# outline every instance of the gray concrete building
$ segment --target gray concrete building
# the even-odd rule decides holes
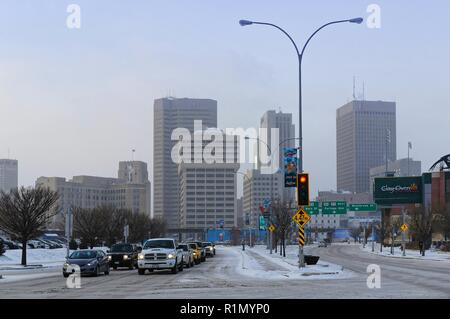
[[[222,135],[223,143],[218,143],[213,152],[217,156],[214,161],[209,162],[204,157],[202,163],[188,162],[183,162],[178,165],[178,172],[180,184],[179,203],[180,201],[180,227],[184,229],[200,229],[219,228],[222,224],[224,229],[230,229],[237,226],[237,178],[236,173],[240,166],[239,161],[239,141],[237,136],[225,136],[222,131],[215,129],[210,129],[204,132],[210,132],[214,131],[218,134]],[[196,151],[205,152],[205,147],[212,141],[212,137],[203,136],[202,148]],[[192,147],[191,157],[193,160],[195,154],[194,147]],[[195,136],[203,132],[195,132]]]
[[[266,129],[267,134],[264,136],[260,136],[261,141],[258,144],[258,168],[260,168],[259,156],[260,152],[268,152],[267,147],[264,142],[270,145],[272,142],[272,147],[273,156],[271,157],[273,160],[277,159],[278,163],[277,168],[279,168],[280,172],[284,172],[284,155],[283,148],[295,148],[297,144],[297,140],[295,138],[295,126],[292,122],[292,113],[283,113],[280,109],[279,113],[274,110],[269,110],[264,113],[260,121],[260,128]],[[295,193],[293,188],[284,188],[281,195],[283,200],[295,199]],[[278,138],[272,137],[272,129],[278,129]]]
[[[180,187],[177,164],[172,161],[171,154],[172,147],[179,141],[171,141],[172,131],[177,128],[187,128],[191,133],[194,132],[194,121],[201,120],[204,127],[217,127],[217,101],[209,99],[169,98],[162,98],[154,101],[154,132],[153,137],[154,141],[153,158],[153,181],[154,187],[153,210],[154,216],[163,218],[166,222],[169,229],[179,228],[180,224],[180,205],[179,201]]]
[[[243,203],[244,219],[249,221],[251,228],[257,228],[259,224],[259,216],[261,213],[260,208],[263,204],[265,199],[279,199],[283,197],[284,183],[284,174],[280,172],[273,174],[262,174],[258,169],[253,169],[247,171],[243,180],[244,185],[243,190]]]
[[[147,164],[139,161],[132,161],[128,162],[119,162],[118,178],[114,178],[80,175],[68,180],[62,177],[39,177],[36,182],[36,186],[46,187],[59,193],[60,196],[57,207],[65,213],[69,207],[77,207],[91,209],[103,205],[110,205],[119,208],[129,209],[134,213],[145,213],[150,215],[151,211],[151,186],[148,177]],[[52,222],[58,221],[58,216]]]
[[[370,188],[370,183],[369,172],[370,168],[384,164],[386,160],[386,152],[388,161],[396,161],[396,106],[395,102],[354,100],[337,109],[336,116],[336,145],[337,167],[337,191],[347,191],[359,193],[368,192]],[[390,141],[387,145],[387,153],[386,150],[386,140]]]
[[[10,190],[18,187],[18,161],[11,159],[0,159],[0,191],[9,192]]]

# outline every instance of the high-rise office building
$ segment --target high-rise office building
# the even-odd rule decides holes
[[[278,158],[278,167],[284,169],[283,156],[284,158],[283,149],[289,147],[294,148],[296,144],[295,135],[295,127],[292,123],[292,114],[290,113],[277,112],[273,110],[269,110],[264,113],[260,121],[260,128],[266,129],[266,133],[265,136],[260,136],[260,139],[265,142],[260,142],[258,146],[259,150],[258,155],[264,152],[270,156],[267,146],[264,143],[271,145],[272,141],[272,129],[278,129],[278,138],[275,142],[274,140],[271,149],[273,153],[273,159]],[[258,159],[258,165],[262,164]],[[280,150],[277,150],[278,146]]]
[[[155,217],[162,217],[166,222],[169,229],[179,228],[180,222],[180,206],[179,201],[180,187],[177,164],[172,160],[171,155],[172,148],[178,141],[172,141],[171,136],[174,129],[181,128],[187,128],[191,133],[194,132],[194,121],[202,121],[202,127],[217,127],[217,101],[209,99],[169,98],[162,98],[154,101],[154,139],[153,162],[154,204],[153,211]]]
[[[347,191],[359,193],[369,192],[370,184],[369,169],[386,163],[386,152],[388,161],[396,161],[396,102],[354,100],[337,109],[336,118],[337,185],[337,191]]]
[[[179,194],[180,202],[180,227],[186,229],[198,229],[219,228],[230,229],[237,225],[237,180],[236,173],[240,166],[239,161],[239,140],[237,136],[226,135],[221,131],[217,129],[210,129],[209,132],[215,132],[216,136],[220,134],[224,143],[218,143],[214,149],[214,159],[203,160],[199,163],[191,162],[183,162],[178,165],[178,171],[180,183],[180,190]],[[202,147],[198,148],[197,152],[202,152],[209,143],[213,141],[213,137],[205,135],[203,138]],[[196,151],[194,150],[191,157],[192,160]],[[194,132],[195,136],[203,132]]]
[[[273,161],[278,160],[276,164],[276,169],[279,169],[282,173],[284,170],[284,155],[283,148],[293,148],[296,146],[295,131],[295,126],[292,122],[292,113],[284,113],[281,111],[277,112],[274,110],[269,110],[264,113],[260,121],[260,128],[266,129],[266,133],[265,136],[260,136],[260,141],[258,144],[258,167],[261,168],[260,157],[261,152],[268,154],[268,150],[264,142],[271,145],[271,150],[274,154],[270,157]],[[283,200],[294,199],[294,195],[293,188],[284,188],[280,195]],[[276,136],[272,136],[272,129],[278,129],[278,139]]]
[[[9,192],[10,190],[18,187],[18,161],[10,159],[0,159],[0,191]]]

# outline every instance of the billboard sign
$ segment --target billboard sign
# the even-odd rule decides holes
[[[374,199],[375,203],[382,205],[407,204],[422,203],[423,184],[421,175],[414,177],[385,177],[375,178],[373,192]]]
[[[283,148],[284,156],[284,163],[285,183],[285,187],[296,187],[297,181],[297,161],[298,163],[297,154],[297,149],[295,148]]]

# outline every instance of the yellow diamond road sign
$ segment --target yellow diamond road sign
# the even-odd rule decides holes
[[[402,224],[400,228],[402,232],[406,232],[408,229],[408,228],[407,224]]]
[[[299,209],[293,217],[293,220],[301,227],[302,227],[309,222],[311,218],[310,217],[303,209],[302,207],[301,209]]]
[[[270,232],[274,232],[276,228],[275,227],[272,223],[268,228],[268,229]]]

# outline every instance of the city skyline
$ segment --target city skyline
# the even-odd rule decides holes
[[[95,13],[106,1],[93,2],[79,1],[83,20],[81,30],[69,30],[65,27],[66,5],[44,1],[40,4],[6,1],[1,3],[0,26],[7,31],[0,46],[0,64],[3,70],[0,80],[1,117],[0,157],[6,157],[8,147],[12,157],[20,161],[19,185],[32,185],[38,176],[72,176],[78,174],[109,176],[116,170],[113,163],[131,156],[131,149],[136,149],[136,157],[153,167],[152,140],[153,100],[166,95],[210,98],[218,101],[218,127],[258,127],[259,119],[266,110],[274,109],[293,114],[293,124],[297,126],[295,58],[287,40],[283,39],[274,31],[260,27],[242,28],[237,23],[240,18],[258,19],[278,23],[288,30],[299,43],[315,28],[328,19],[358,16],[367,17],[367,4],[352,2],[345,5],[330,3],[319,8],[303,2],[292,2],[284,8],[275,5],[233,4],[223,7],[202,2],[188,5],[179,3],[161,4],[137,2],[135,7],[126,7],[127,15],[119,14],[125,7],[115,4],[101,16]],[[334,119],[336,106],[351,100],[353,75],[357,77],[357,92],[361,91],[364,80],[368,100],[391,100],[397,102],[397,152],[399,158],[406,157],[408,140],[414,142],[411,156],[422,161],[424,168],[429,167],[438,157],[447,152],[445,145],[426,143],[440,134],[450,116],[449,97],[444,85],[449,65],[450,46],[440,37],[430,38],[426,35],[435,28],[449,26],[445,17],[449,4],[442,1],[438,10],[404,2],[394,3],[379,1],[382,17],[381,29],[370,29],[365,26],[341,26],[325,31],[311,43],[304,60],[304,115],[305,169],[312,174],[312,191],[336,188]],[[180,37],[179,25],[173,26],[158,15],[167,11],[185,22],[186,37]],[[419,16],[432,13],[435,19],[424,22]],[[429,124],[426,131],[418,130],[425,122]],[[51,143],[35,143],[49,137]],[[428,51],[427,46],[434,46],[440,50]],[[419,76],[412,76],[411,65]],[[333,56],[332,52],[339,52],[339,59]],[[240,119],[229,114],[241,114]],[[152,183],[154,174],[149,172]]]

